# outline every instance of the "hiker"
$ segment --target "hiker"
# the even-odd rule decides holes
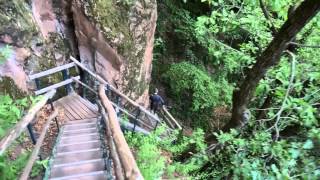
[[[164,101],[160,95],[158,95],[158,90],[156,89],[154,94],[150,96],[150,106],[151,112],[152,110],[155,114],[156,113],[160,105],[161,108],[164,104]]]

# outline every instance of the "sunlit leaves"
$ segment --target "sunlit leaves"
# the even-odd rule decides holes
[[[13,126],[22,116],[22,113],[25,107],[27,107],[29,103],[28,102],[28,98],[24,98],[19,100],[13,100],[10,96],[6,95],[0,95],[0,139],[6,132],[6,130]]]
[[[310,154],[314,148],[314,144],[312,140],[308,139],[302,142],[296,141],[289,142],[285,140],[275,141],[272,140],[272,134],[265,131],[256,131],[252,136],[244,133],[241,134],[235,133],[233,129],[230,133],[215,133],[223,148],[221,151],[217,151],[212,157],[213,162],[224,167],[217,166],[213,167],[215,173],[213,177],[224,177],[224,173],[228,172],[232,174],[232,178],[237,179],[290,179],[300,173],[309,172],[302,176],[307,176],[312,179],[319,177],[319,173],[315,172],[316,167],[313,158]],[[220,164],[223,162],[230,162],[230,164],[226,163]]]

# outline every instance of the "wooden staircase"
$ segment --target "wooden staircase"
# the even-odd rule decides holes
[[[67,180],[77,179],[92,180],[107,179],[108,175],[106,168],[107,157],[105,151],[105,147],[103,139],[101,139],[100,134],[100,124],[97,118],[83,120],[69,121],[64,125],[60,136],[58,141],[56,145],[56,150],[53,156],[51,167],[49,174],[49,179],[58,180]]]
[[[100,119],[97,107],[87,100],[74,93],[73,93],[54,102],[54,107],[56,108],[63,109],[65,122],[61,129],[49,166],[50,167],[46,174],[47,179],[60,180],[66,180],[79,179],[90,180],[109,179],[110,175],[108,177],[107,166],[108,159],[107,152],[101,132],[103,128],[101,128]]]
[[[68,180],[126,179],[143,180],[143,178],[132,153],[127,143],[122,131],[129,131],[142,133],[148,135],[152,130],[156,129],[159,123],[162,123],[158,116],[150,112],[111,85],[98,75],[91,71],[73,57],[69,57],[73,62],[35,74],[29,75],[29,80],[34,81],[36,86],[35,95],[44,94],[38,102],[28,110],[27,114],[15,126],[0,142],[0,155],[4,153],[15,140],[20,136],[23,131],[27,129],[34,145],[34,149],[20,178],[22,180],[27,180],[38,157],[42,160],[40,152],[48,130],[53,120],[59,132],[46,172],[44,179]],[[50,105],[52,112],[48,117],[40,136],[36,138],[32,129],[32,121],[37,119],[37,114],[46,104]],[[69,76],[69,68],[80,68],[85,71],[95,79],[99,84],[99,89],[93,88],[79,80],[80,76],[72,77]],[[71,85],[75,82],[91,91],[96,99],[96,104],[93,104],[84,97],[78,96]],[[39,89],[42,87],[39,79],[58,72],[62,72],[64,81]],[[181,127],[168,112],[165,108],[164,112],[169,115],[167,120],[172,121],[169,125],[173,128],[182,129]],[[65,87],[66,96],[54,98],[59,87]],[[63,117],[62,127],[56,118],[57,117]],[[168,127],[168,132],[173,130]],[[59,112],[63,112],[63,116]]]

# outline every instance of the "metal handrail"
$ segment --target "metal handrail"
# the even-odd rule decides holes
[[[142,119],[137,118],[132,114],[123,108],[122,108],[118,105],[115,103],[111,101],[112,104],[115,109],[117,109],[123,113],[134,119],[138,122],[142,124],[146,127],[150,129],[150,130],[154,129],[154,128],[150,126],[141,120]],[[73,79],[75,82],[86,88],[96,95],[98,95],[98,93],[88,85],[77,79]],[[119,121],[121,121],[120,119]]]
[[[110,89],[112,91],[118,95],[122,98],[129,102],[129,103],[143,112],[154,120],[160,122],[160,119],[150,112],[127,96],[119,91],[118,89],[114,87],[106,81],[101,77],[95,73],[90,70],[86,67],[80,62],[76,59],[74,57],[70,56],[70,59],[75,63],[81,68],[87,72],[101,83],[108,86]]]

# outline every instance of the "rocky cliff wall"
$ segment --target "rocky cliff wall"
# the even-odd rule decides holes
[[[10,94],[13,96],[20,96],[34,88],[34,83],[28,81],[27,75],[41,71],[55,66],[64,63],[70,53],[69,46],[65,43],[65,39],[60,31],[59,24],[54,12],[51,0],[34,0],[30,1],[20,0],[13,0],[9,1],[5,0],[0,0],[0,52],[2,56],[0,56],[0,93]],[[53,78],[43,80],[43,84],[49,84],[59,81],[59,77],[51,77]]]
[[[28,82],[27,75],[65,63],[68,58],[71,54],[78,57],[91,69],[95,71],[126,94],[130,96],[140,104],[147,105],[148,101],[148,92],[151,75],[152,56],[154,36],[156,26],[157,14],[157,7],[156,0],[71,0],[32,0],[28,1],[22,0],[11,0],[13,1],[0,0],[0,48],[10,44],[12,50],[0,66],[0,77],[9,77],[1,80],[10,81],[11,86],[0,86],[0,92],[9,92],[17,87],[22,91],[26,92],[32,88]],[[60,76],[44,80],[43,84],[49,84],[59,80]]]
[[[130,1],[104,0],[95,1],[91,0],[74,0],[72,8],[76,35],[78,40],[79,51],[81,60],[115,86],[141,104],[147,105],[148,99],[148,92],[151,75],[152,55],[154,36],[156,26],[157,14],[157,9],[156,0],[134,0]]]

